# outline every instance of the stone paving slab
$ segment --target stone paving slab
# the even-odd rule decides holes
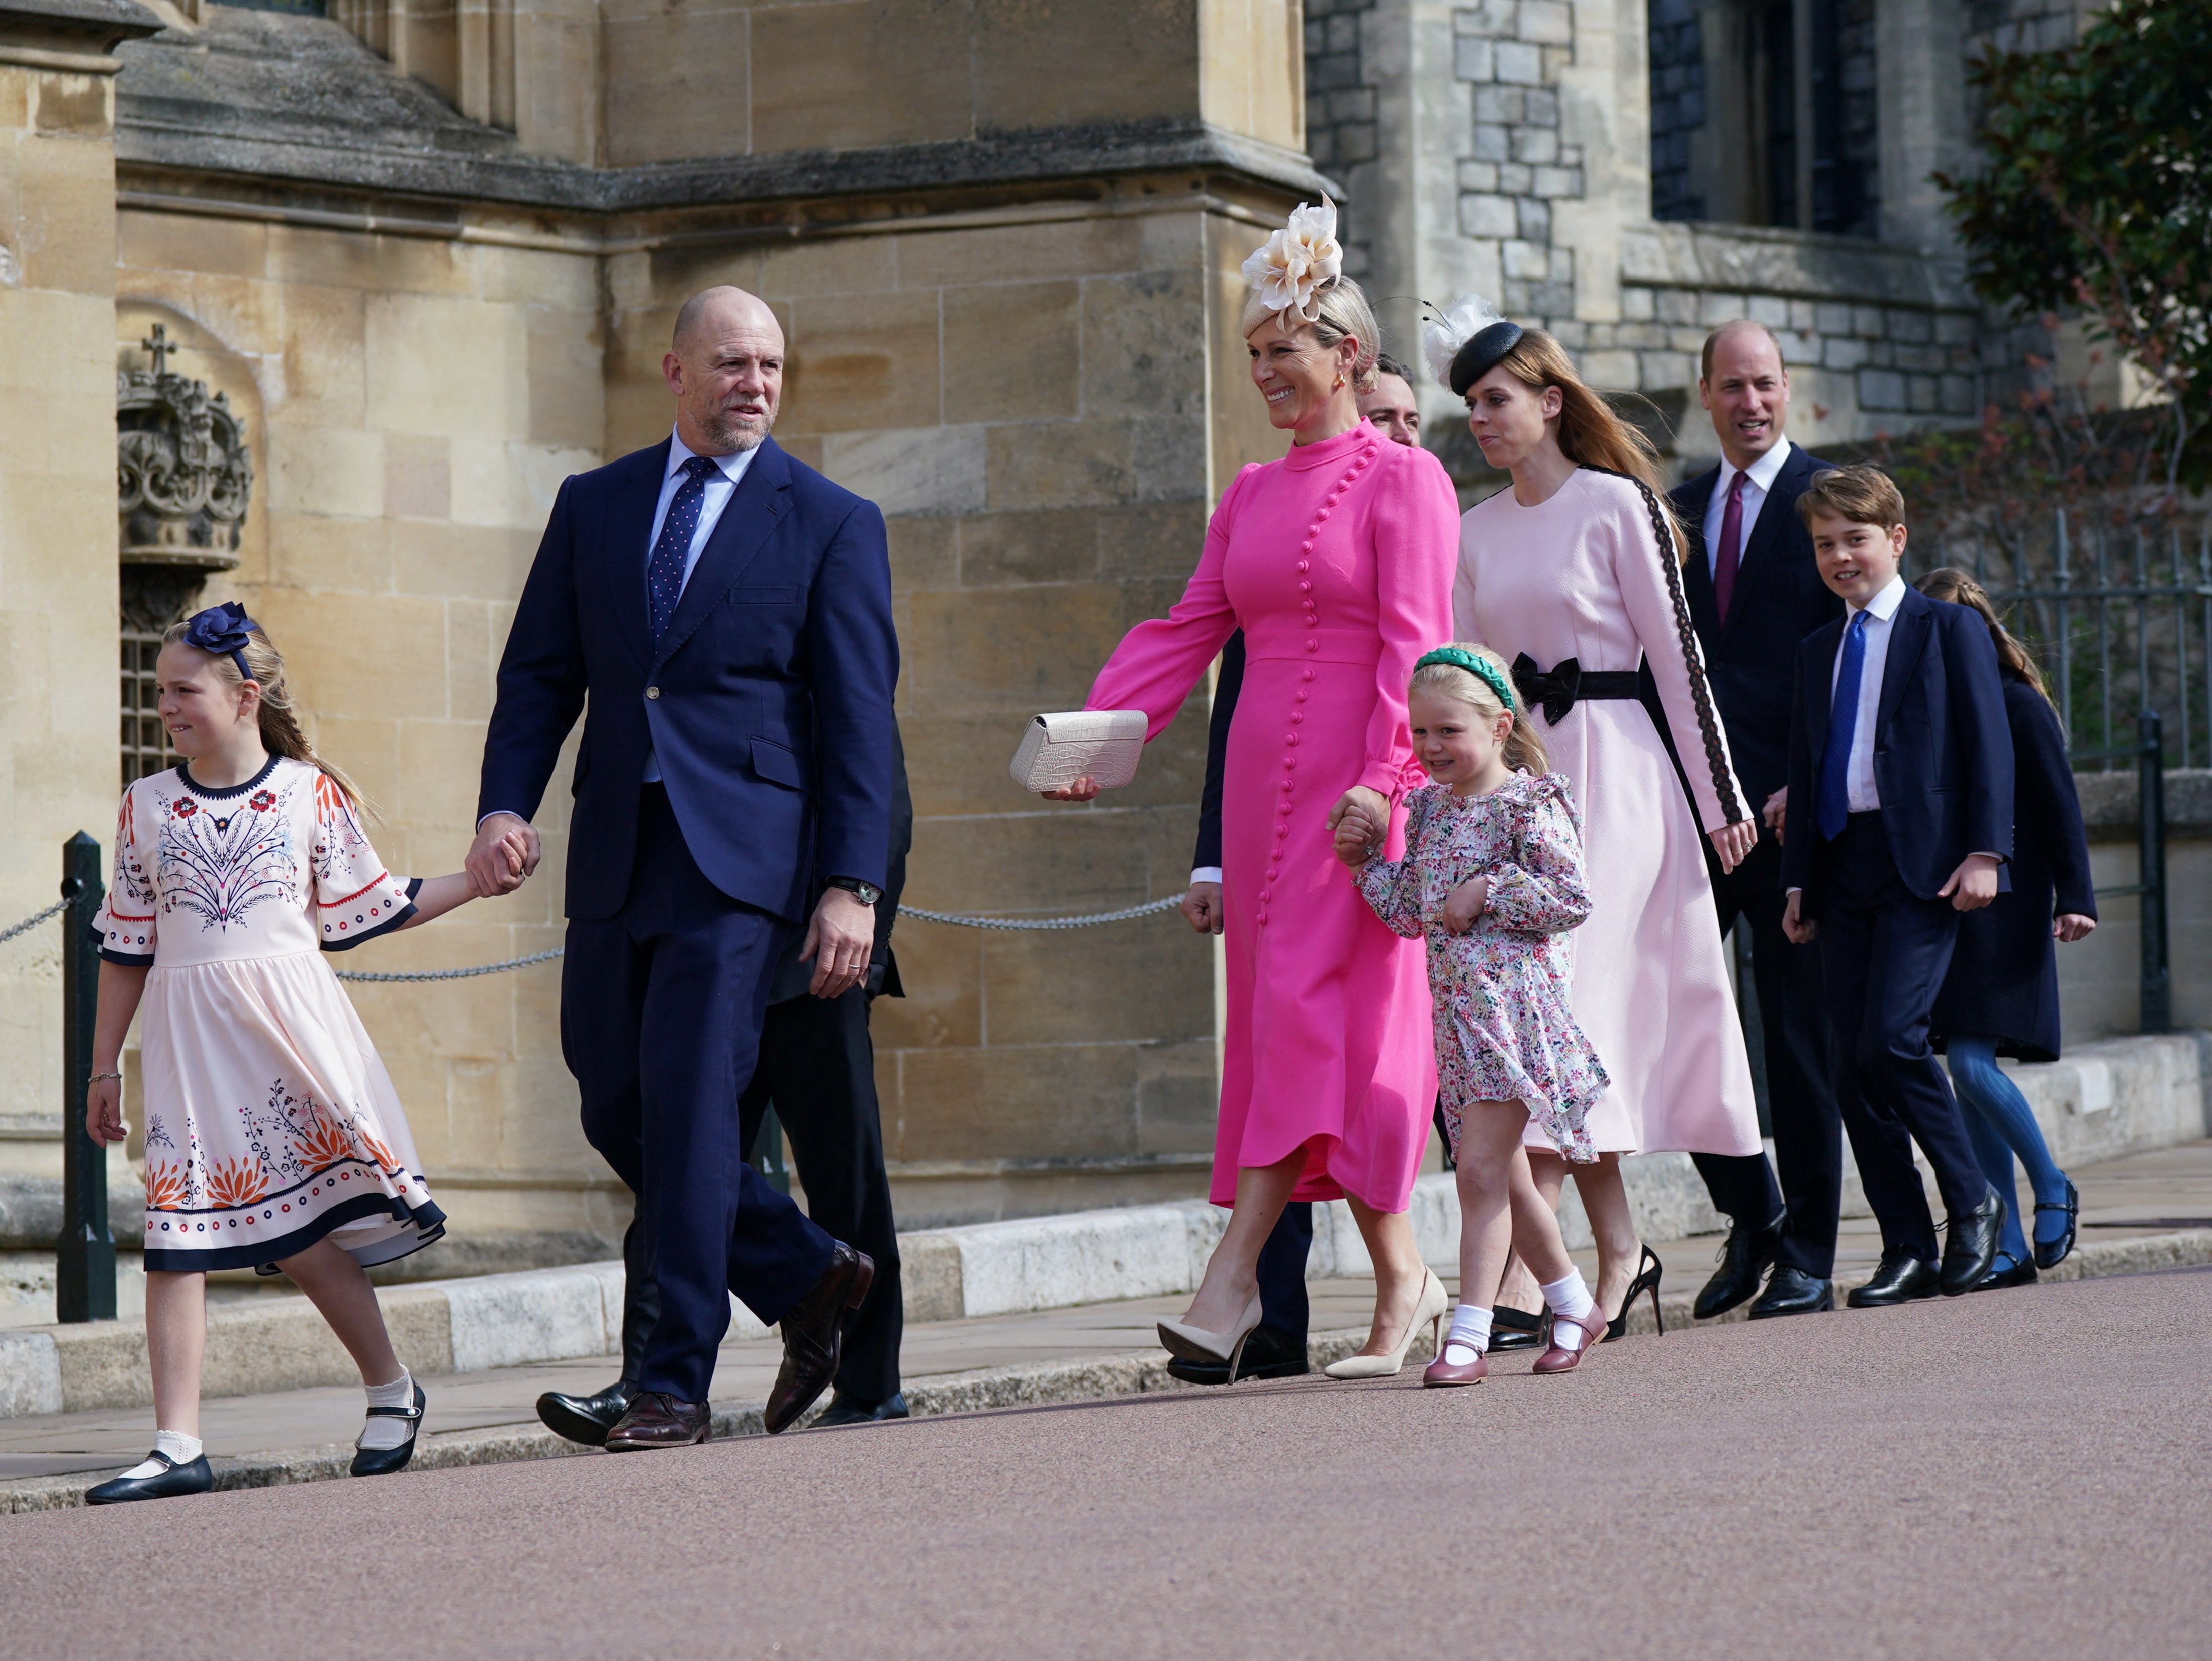
[[[1166,1358],[1152,1342],[1152,1323],[1181,1312],[1187,1298],[1181,1294],[908,1327],[904,1356],[908,1404],[921,1417],[1187,1389],[1166,1374]],[[2212,1263],[2212,1141],[2076,1171],[2084,1204],[2082,1244],[2049,1280],[2089,1279]],[[607,1359],[594,1358],[426,1378],[431,1417],[416,1463],[425,1469],[587,1454],[538,1426],[532,1404],[543,1390],[592,1391],[611,1381]],[[210,1400],[203,1404],[203,1431],[222,1488],[264,1487],[344,1475],[350,1447],[324,1439],[358,1427],[359,1389],[345,1385]],[[151,1441],[151,1411],[131,1409],[0,1421],[0,1512],[74,1507],[88,1485],[137,1461]],[[761,1434],[761,1408],[781,1354],[775,1340],[740,1338],[723,1346],[715,1375],[717,1437]],[[1315,1367],[1359,1348],[1371,1307],[1372,1281],[1347,1278],[1311,1284]],[[1664,1266],[1660,1303],[1668,1328],[1682,1329],[1717,1241],[1709,1237],[1655,1243]],[[1879,1238],[1868,1223],[1846,1221],[1838,1257],[1838,1290],[1863,1282],[1879,1255]],[[1631,1311],[1631,1335],[1653,1330],[1649,1302]],[[2142,1222],[2203,1220],[2203,1226],[2144,1228]],[[1587,1275],[1595,1272],[1592,1253],[1577,1253]],[[1429,1354],[1425,1335],[1413,1347],[1419,1360]]]

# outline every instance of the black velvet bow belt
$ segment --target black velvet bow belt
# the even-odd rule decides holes
[[[1517,655],[1512,665],[1513,680],[1525,707],[1542,709],[1548,724],[1558,725],[1577,702],[1588,700],[1638,700],[1642,695],[1638,672],[1583,672],[1574,657],[1560,660],[1549,673],[1541,671],[1533,659],[1525,653]]]

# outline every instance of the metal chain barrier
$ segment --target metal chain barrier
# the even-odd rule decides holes
[[[1017,919],[970,916],[941,913],[902,905],[899,916],[946,925],[1006,931],[1061,930],[1133,920],[1164,912],[1180,906],[1185,896],[1178,895],[1112,912],[1046,919]],[[361,983],[410,983],[454,980],[514,970],[562,958],[563,948],[556,949],[499,963],[453,970],[408,972],[336,972],[339,980]],[[33,922],[54,914],[52,910]]]
[[[9,941],[61,914],[70,904],[69,900],[61,900],[0,933],[0,944]]]

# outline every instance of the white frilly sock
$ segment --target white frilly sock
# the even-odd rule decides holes
[[[404,1445],[419,1428],[419,1422],[379,1415],[368,1417],[356,1445],[362,1450],[391,1450]],[[384,1384],[364,1386],[368,1407],[408,1408],[414,1402],[414,1380],[404,1368],[396,1380]]]
[[[1552,1343],[1567,1351],[1579,1350],[1587,1338],[1583,1329],[1567,1323],[1585,1317],[1595,1309],[1595,1301],[1578,1270],[1571,1270],[1569,1275],[1557,1281],[1542,1286],[1540,1289],[1555,1317],[1552,1329]]]
[[[1486,1351],[1492,1326],[1492,1312],[1490,1307],[1474,1305],[1462,1301],[1457,1305],[1444,1348],[1443,1359],[1453,1366],[1467,1366]]]
[[[154,1450],[178,1465],[187,1464],[201,1457],[204,1446],[200,1439],[172,1431],[157,1431]],[[160,1475],[166,1468],[159,1461],[150,1458],[121,1474],[127,1478],[143,1478]]]

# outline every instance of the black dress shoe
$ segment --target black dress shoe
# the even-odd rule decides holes
[[[608,1434],[629,1409],[639,1390],[635,1381],[625,1378],[592,1396],[579,1396],[550,1391],[538,1396],[535,1409],[542,1422],[562,1438],[589,1446],[604,1446]]]
[[[1832,1281],[1816,1278],[1790,1265],[1777,1263],[1765,1290],[1747,1311],[1747,1318],[1753,1320],[1832,1311],[1835,1308]]]
[[[712,1410],[708,1403],[686,1402],[664,1392],[641,1389],[626,1415],[609,1433],[605,1445],[610,1453],[694,1445],[710,1439]]]
[[[1692,1307],[1694,1319],[1709,1320],[1747,1301],[1759,1292],[1761,1279],[1775,1261],[1781,1238],[1780,1219],[1757,1228],[1734,1222],[1719,1256],[1719,1267],[1697,1296]]]
[[[1942,1289],[1936,1263],[1913,1256],[1908,1250],[1886,1249],[1873,1278],[1847,1293],[1846,1303],[1852,1308],[1881,1307],[1933,1297]]]
[[[1263,1323],[1255,1329],[1246,1339],[1237,1367],[1237,1378],[1276,1378],[1304,1375],[1310,1371],[1304,1337]],[[1176,1356],[1168,1362],[1168,1372],[1178,1380],[1199,1385],[1222,1385],[1230,1382],[1226,1360],[1193,1360]]]
[[[830,1407],[814,1421],[813,1428],[832,1427],[861,1423],[908,1419],[911,1415],[902,1393],[895,1392],[883,1402],[869,1403],[840,1393],[834,1395]]]
[[[1492,1310],[1492,1326],[1486,1354],[1532,1348],[1548,1348],[1549,1309],[1531,1312],[1504,1305],[1495,1305]]]
[[[84,1500],[88,1505],[106,1505],[206,1493],[212,1488],[211,1470],[204,1454],[180,1465],[155,1450],[147,1456],[166,1468],[155,1474],[141,1477],[118,1476],[88,1489]]]
[[[1941,1269],[1941,1289],[1945,1296],[1957,1296],[1971,1291],[1990,1272],[1997,1253],[1999,1238],[2008,1210],[2005,1202],[1993,1186],[1986,1189],[1984,1201],[1963,1217],[1949,1221]]]
[[[834,1242],[830,1262],[815,1285],[780,1321],[785,1355],[763,1414],[765,1431],[775,1435],[795,1422],[829,1386],[841,1363],[843,1326],[867,1294],[873,1276],[873,1260],[842,1242]]]
[[[377,1406],[368,1409],[368,1418],[392,1418],[408,1421],[408,1439],[396,1448],[374,1449],[358,1447],[350,1466],[350,1475],[362,1476],[393,1474],[405,1468],[411,1459],[425,1411],[427,1397],[419,1384],[414,1386],[412,1404],[406,1408]]]
[[[2031,1260],[2020,1262],[2003,1268],[1995,1268],[1971,1289],[1974,1292],[2008,1289],[2036,1284],[2039,1279],[2036,1264]]]

